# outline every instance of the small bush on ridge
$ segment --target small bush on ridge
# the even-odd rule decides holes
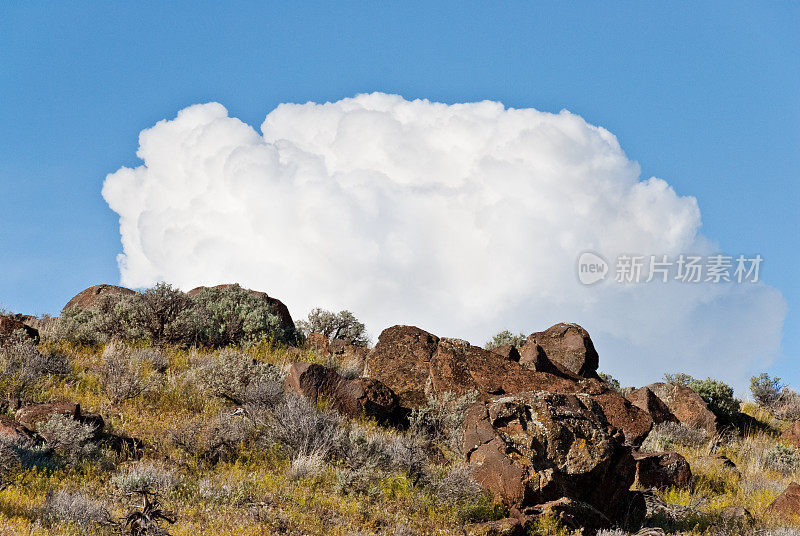
[[[515,335],[508,330],[503,330],[492,337],[492,339],[486,342],[484,346],[485,350],[491,350],[506,345],[512,345],[518,348],[525,344],[527,337],[522,333]]]
[[[337,313],[319,308],[314,308],[305,320],[297,321],[298,330],[306,337],[312,333],[321,333],[331,342],[336,339],[340,339],[356,346],[367,346],[369,342],[364,324],[357,320],[351,311],[343,310]]]

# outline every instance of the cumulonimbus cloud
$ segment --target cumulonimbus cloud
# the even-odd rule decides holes
[[[119,258],[122,284],[138,288],[163,280],[185,289],[202,284],[236,281],[283,299],[296,317],[316,306],[352,309],[375,334],[388,325],[405,323],[479,343],[503,327],[530,333],[562,320],[580,322],[592,333],[601,354],[601,366],[627,381],[641,384],[670,369],[723,377],[739,386],[750,370],[769,361],[779,350],[785,304],[779,292],[762,284],[734,285],[672,283],[580,285],[576,277],[575,262],[581,251],[596,251],[611,259],[623,252],[647,254],[712,253],[715,246],[699,233],[701,218],[695,198],[678,196],[666,182],[657,178],[641,179],[639,166],[627,158],[614,135],[566,111],[556,114],[529,109],[510,109],[491,101],[450,105],[373,92],[326,104],[282,104],[267,115],[260,132],[230,115],[218,102],[192,106],[140,133],[138,156],[144,164],[134,169],[124,167],[106,177],[102,195],[118,215],[124,253]]]

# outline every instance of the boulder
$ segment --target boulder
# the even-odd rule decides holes
[[[616,391],[600,380],[582,380],[582,391],[588,393],[600,405],[607,420],[621,435],[627,443],[639,446],[644,440],[652,428],[653,422],[647,413],[632,404]]]
[[[645,386],[663,401],[680,423],[688,426],[702,429],[712,434],[717,432],[717,418],[708,408],[706,402],[693,390],[686,386],[660,382]]]
[[[135,294],[133,290],[123,287],[105,284],[98,284],[90,287],[82,291],[73,297],[64,307],[61,311],[66,311],[73,308],[77,308],[85,310],[93,309],[97,308],[100,302],[100,298],[105,295],[110,296],[127,296]]]
[[[631,392],[626,397],[633,405],[638,407],[648,413],[655,424],[666,422],[678,423],[678,419],[672,413],[669,408],[652,390],[647,387],[642,387]]]
[[[295,327],[293,320],[286,305],[278,299],[271,297],[266,293],[249,289],[245,289],[252,294],[266,301],[273,313],[280,319],[282,328],[286,330],[293,331]],[[193,289],[187,292],[188,296],[193,296],[202,290],[209,287],[201,286]],[[233,286],[233,284],[221,284],[209,288],[225,288]]]
[[[800,485],[792,481],[781,495],[776,498],[768,507],[765,512],[766,515],[774,518],[783,522],[796,523],[800,520]]]
[[[460,395],[476,391],[480,400],[485,401],[501,396],[532,391],[545,391],[564,394],[588,393],[600,404],[610,425],[622,432],[628,442],[640,445],[652,426],[652,421],[646,413],[633,405],[599,379],[588,379],[536,370],[498,354],[457,339],[440,338],[416,327],[408,326],[396,326],[383,330],[376,345],[367,356],[364,375],[379,380],[397,394],[403,407],[412,409],[424,406],[429,395],[438,396],[450,392]]]
[[[636,462],[635,485],[647,489],[651,488],[660,489],[675,487],[686,489],[690,489],[692,484],[692,475],[690,467],[685,458],[675,451],[654,453],[633,451],[633,456]]]
[[[578,531],[582,534],[595,534],[598,530],[610,528],[613,524],[608,517],[589,504],[566,497],[527,508],[523,511],[523,515],[529,519],[541,516],[549,516],[557,518],[564,526],[572,531]]]
[[[533,333],[527,339],[525,345],[538,345],[543,351],[548,360],[561,370],[568,373],[587,378],[597,378],[597,370],[599,363],[599,357],[587,331],[579,325],[572,323],[559,323],[542,332]]]
[[[610,434],[601,407],[587,394],[569,395],[535,391],[478,403],[469,408],[464,426],[463,449],[467,462],[474,467],[474,476],[482,486],[510,508],[522,510],[527,507],[540,505],[566,497],[587,504],[612,521],[618,520],[628,492],[635,475],[635,463],[629,450]]]
[[[10,336],[15,332],[19,330],[23,331],[27,337],[36,342],[39,342],[39,332],[34,328],[24,323],[15,317],[16,315],[0,315],[0,346],[4,345]]]
[[[430,363],[438,346],[439,338],[418,328],[410,326],[393,326],[382,331],[377,344],[367,357],[365,376],[379,380],[388,386],[396,393],[404,407],[413,408],[424,406],[426,402],[426,386],[430,377]],[[464,389],[460,386],[453,386],[460,390]]]
[[[780,438],[782,442],[791,445],[795,447],[800,448],[800,420],[798,421],[794,421],[792,425],[785,430],[781,435]]]
[[[366,417],[375,419],[380,422],[393,422],[400,416],[398,399],[394,392],[379,381],[367,378],[345,379],[332,369],[316,364],[302,362],[291,364],[285,383],[286,389],[306,397],[315,402],[322,397],[336,410],[352,418]]]
[[[104,425],[104,420],[100,415],[84,413],[81,410],[80,405],[69,402],[53,402],[47,403],[35,404],[23,407],[16,412],[15,417],[16,421],[27,429],[38,433],[40,424],[47,421],[54,415],[63,415],[79,422],[93,427],[97,436],[101,435]]]

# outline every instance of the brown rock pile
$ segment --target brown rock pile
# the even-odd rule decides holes
[[[535,391],[544,391],[563,394],[587,393],[601,406],[610,425],[620,431],[628,442],[639,445],[650,430],[653,422],[646,413],[632,404],[599,379],[581,377],[557,371],[545,372],[507,358],[457,339],[440,338],[413,326],[394,326],[383,331],[374,349],[367,355],[364,375],[379,380],[397,394],[403,407],[412,408],[424,406],[429,395],[437,396],[447,392],[459,394],[475,391],[481,400],[486,401],[500,396]],[[523,355],[530,347],[527,343],[522,350]]]
[[[549,502],[567,498],[604,526],[610,526],[610,520],[618,520],[629,489],[634,479],[635,465],[629,449],[624,446],[608,432],[604,415],[598,404],[587,394],[567,395],[537,391],[518,394],[475,405],[469,410],[464,429],[464,449],[467,461],[474,466],[476,479],[510,508],[524,515],[541,514],[535,509]]]

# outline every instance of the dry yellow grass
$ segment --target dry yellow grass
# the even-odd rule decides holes
[[[163,505],[177,513],[177,523],[167,527],[172,536],[293,534],[302,535],[393,534],[397,526],[407,526],[411,534],[454,535],[463,523],[455,506],[436,500],[401,473],[385,476],[370,493],[343,493],[336,487],[336,467],[327,465],[321,473],[303,478],[292,478],[289,460],[275,452],[244,453],[236,460],[209,465],[187,456],[168,440],[168,431],[194,418],[214,420],[226,403],[199,390],[193,376],[197,366],[212,350],[165,348],[169,366],[165,374],[158,376],[151,393],[115,404],[105,392],[98,375],[103,363],[103,349],[66,344],[43,343],[42,348],[68,353],[74,368],[69,378],[50,378],[30,397],[36,401],[67,400],[79,403],[85,411],[101,413],[114,432],[141,439],[146,443],[144,460],[164,461],[181,483],[163,494]],[[41,514],[49,493],[63,489],[78,490],[94,499],[106,502],[116,520],[121,520],[138,499],[121,494],[113,479],[129,463],[110,454],[100,460],[58,470],[29,468],[0,490],[0,535],[99,535],[112,533],[112,527],[80,526],[64,521],[45,522]],[[265,343],[244,350],[256,360],[281,366],[295,360],[323,361],[311,350],[302,352]],[[361,425],[372,433],[392,434],[367,421]],[[475,506],[490,511],[494,508],[488,503]]]

